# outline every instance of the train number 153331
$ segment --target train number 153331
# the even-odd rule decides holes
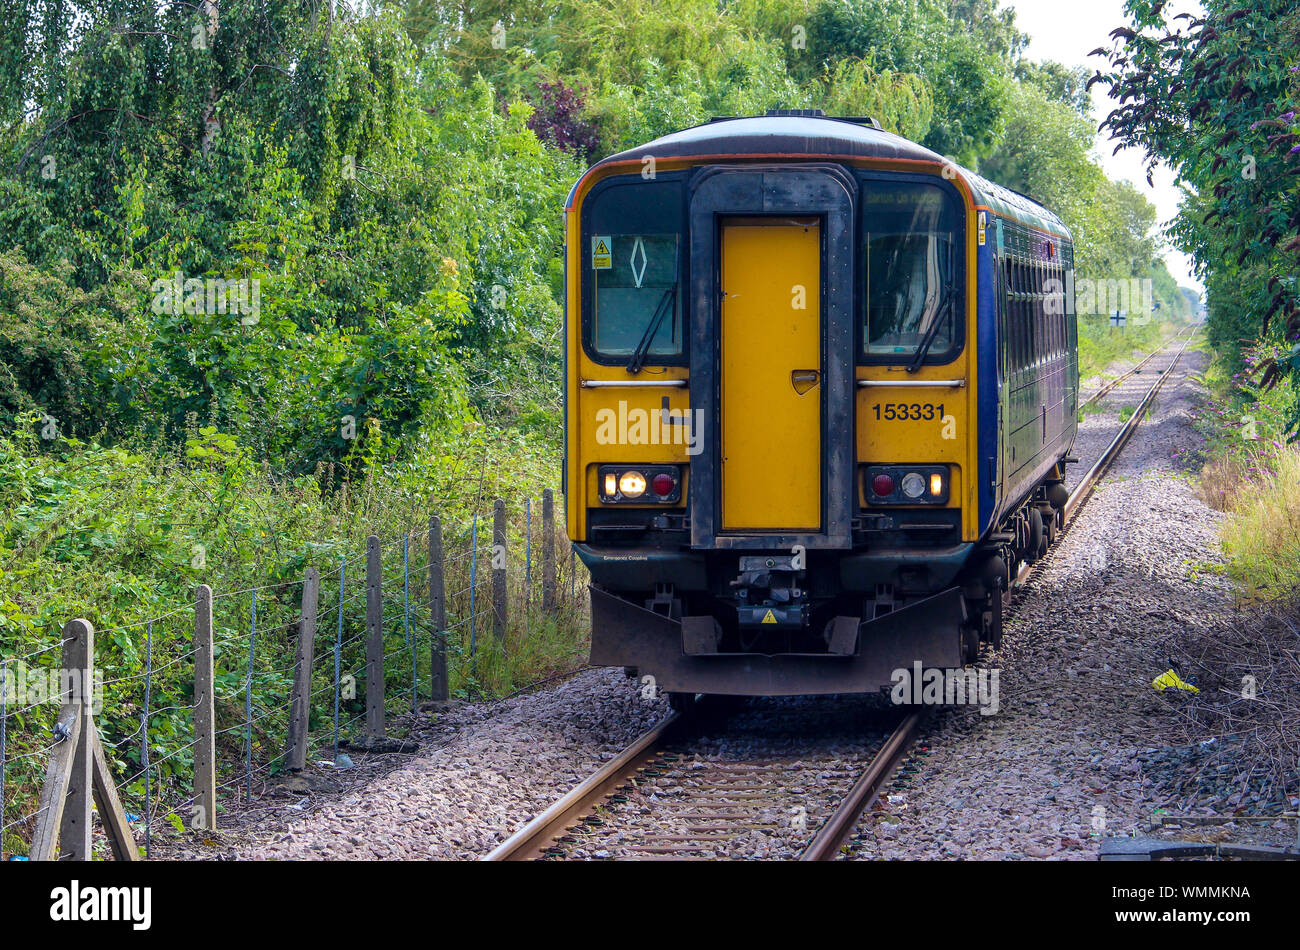
[[[944,418],[944,404],[894,403],[885,403],[872,406],[876,420],[900,420],[931,421]]]

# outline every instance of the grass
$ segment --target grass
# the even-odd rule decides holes
[[[1120,329],[1110,328],[1107,317],[1091,317],[1079,316],[1078,323],[1079,364],[1081,379],[1089,379],[1104,372],[1107,366],[1118,360],[1128,360],[1136,353],[1147,354],[1175,329],[1173,324],[1151,322],[1140,325],[1136,324]]]
[[[1220,487],[1228,516],[1222,528],[1222,542],[1228,561],[1227,572],[1247,601],[1256,602],[1272,600],[1289,595],[1300,589],[1300,450],[1288,448],[1270,454],[1266,464],[1240,469],[1241,462],[1228,463],[1238,467],[1228,473],[1232,491]],[[1221,468],[1206,484],[1213,490],[1224,483],[1225,474]]]
[[[1199,413],[1197,427],[1206,440],[1205,453],[1208,459],[1199,475],[1199,493],[1204,503],[1226,515],[1221,528],[1221,541],[1227,560],[1222,572],[1232,580],[1243,601],[1260,602],[1293,597],[1300,588],[1300,483],[1300,446],[1286,443],[1286,413],[1298,395],[1288,382],[1262,393],[1252,382],[1252,369],[1265,354],[1248,355],[1246,370],[1232,374],[1221,359],[1212,361],[1201,378],[1211,397]]]

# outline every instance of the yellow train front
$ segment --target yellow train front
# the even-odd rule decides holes
[[[894,683],[897,669],[960,667],[1000,634],[1002,594],[1019,563],[1041,556],[1062,522],[1065,465],[1076,430],[1078,377],[1070,236],[1051,212],[863,119],[832,119],[815,112],[784,112],[763,117],[717,120],[612,156],[592,167],[573,188],[566,209],[566,493],[568,534],[592,576],[592,663],[632,669],[672,694],[780,695],[877,691]]]

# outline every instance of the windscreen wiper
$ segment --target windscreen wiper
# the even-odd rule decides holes
[[[645,362],[652,341],[665,315],[672,309],[671,304],[677,288],[675,281],[665,292],[658,305],[651,320],[631,356],[626,368],[628,372],[634,374],[640,372]]]
[[[952,309],[953,291],[953,286],[950,282],[944,286],[944,294],[937,309],[936,316],[917,349],[916,353],[907,368],[907,373],[916,373],[922,364],[937,335],[938,330],[942,325],[946,317],[950,315]]]

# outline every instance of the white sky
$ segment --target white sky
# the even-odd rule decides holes
[[[1086,54],[1099,47],[1111,47],[1110,31],[1128,23],[1123,10],[1123,0],[1003,0],[1002,6],[1016,9],[1016,26],[1032,39],[1025,53],[1032,60],[1054,60],[1070,66],[1083,65],[1091,72],[1100,68],[1105,71],[1106,62],[1101,56],[1090,58]],[[1125,149],[1112,156],[1116,143],[1103,133],[1097,139],[1097,153],[1103,167],[1112,179],[1131,181],[1156,206],[1161,226],[1175,216],[1181,195],[1171,172],[1161,164],[1153,176],[1154,188],[1147,185],[1144,164],[1146,157],[1141,149]],[[1180,285],[1202,290],[1202,283],[1193,275],[1188,257],[1167,244],[1162,249],[1171,274]],[[1106,84],[1095,84],[1091,90],[1096,121],[1100,122],[1115,106],[1105,92]],[[1183,11],[1200,15],[1203,11],[1198,0],[1172,0],[1165,9],[1168,18]],[[1176,25],[1186,25],[1185,19]]]

